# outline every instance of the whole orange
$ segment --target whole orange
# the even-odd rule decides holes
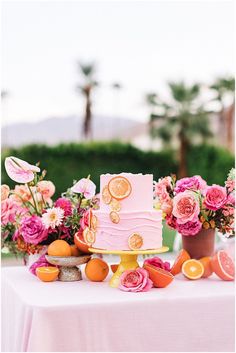
[[[76,256],[76,257],[82,254],[82,253],[77,247],[74,243],[73,245],[70,245],[71,249],[71,256]]]
[[[103,281],[107,276],[109,272],[109,267],[107,263],[101,259],[97,258],[93,258],[95,259],[92,259],[86,264],[85,271],[86,276],[90,281],[99,282]]]
[[[53,256],[60,256],[64,257],[71,256],[71,248],[69,244],[66,241],[62,240],[55,240],[49,245],[48,250],[48,255]]]
[[[202,278],[206,278],[212,275],[213,271],[211,265],[211,257],[204,257],[199,260],[203,265],[204,267],[204,273],[202,277]]]

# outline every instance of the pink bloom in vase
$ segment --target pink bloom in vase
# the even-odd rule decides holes
[[[15,223],[17,217],[26,213],[27,213],[27,209],[24,208],[18,205],[15,201],[10,198],[7,199],[1,202],[1,223],[2,225],[6,225],[8,223]]]
[[[72,206],[71,201],[66,198],[62,197],[62,198],[57,199],[55,203],[55,207],[59,207],[64,210],[64,216],[68,216],[72,214]]]
[[[147,291],[152,288],[153,284],[153,283],[150,279],[148,273],[145,269],[139,268],[135,269],[137,270],[128,270],[124,272],[123,273],[120,278],[119,290],[120,289],[124,291],[135,292],[142,292]]]
[[[48,234],[47,230],[44,226],[40,217],[35,215],[33,215],[28,217],[24,217],[21,221],[21,223],[17,233],[23,238],[26,243],[37,245],[38,244],[47,238]]]
[[[178,232],[182,235],[187,236],[193,236],[200,232],[200,231],[202,228],[202,223],[198,220],[195,222],[188,222],[184,224],[179,224],[177,227]]]
[[[44,200],[46,201],[52,197],[54,195],[55,191],[55,186],[51,181],[43,180],[41,181],[39,181],[37,185],[37,191],[42,195]]]
[[[90,199],[94,197],[96,188],[96,185],[88,178],[84,178],[80,180],[71,188],[72,192],[77,193],[83,194],[86,199]]]
[[[149,264],[158,268],[165,269],[163,270],[170,271],[170,264],[169,262],[165,262],[160,259],[159,257],[155,256],[155,257],[148,259],[147,258],[144,262],[144,264]]]
[[[7,199],[9,195],[10,191],[10,189],[8,185],[4,184],[2,185],[1,186],[1,202]]]
[[[36,276],[36,269],[39,267],[46,267],[51,266],[49,267],[53,266],[52,267],[55,265],[51,265],[46,259],[45,255],[42,255],[39,259],[30,266],[29,270],[32,274]]]
[[[208,187],[206,193],[204,201],[204,205],[209,209],[215,211],[221,208],[226,204],[227,200],[227,195],[226,188],[215,184],[212,184],[214,185]]]
[[[177,181],[176,184],[174,191],[177,193],[183,192],[186,190],[192,190],[196,191],[198,190],[203,191],[206,189],[207,185],[206,181],[199,176],[200,175],[194,175],[196,176],[183,178]]]
[[[186,223],[190,221],[195,222],[198,218],[198,217],[200,210],[199,202],[194,192],[188,191],[187,190],[183,192],[176,195],[173,199],[173,214],[177,219],[177,224],[182,224]]]
[[[40,168],[36,166],[30,164],[18,158],[11,156],[12,157],[7,157],[5,160],[5,168],[8,175],[13,181],[24,184],[30,182],[34,179],[34,173],[39,172],[40,172]]]

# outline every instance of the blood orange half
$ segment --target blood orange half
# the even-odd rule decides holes
[[[233,281],[235,276],[235,266],[233,261],[226,251],[222,250],[219,250],[213,257],[211,261],[211,266],[213,270],[216,274],[219,277],[223,280],[228,281]]]
[[[150,279],[152,280],[154,287],[161,288],[163,288],[167,286],[173,281],[174,277],[170,272],[157,267],[149,264],[144,264],[144,269],[148,271]]]
[[[83,252],[83,253],[90,254],[90,251],[88,250],[90,246],[85,242],[83,235],[81,232],[77,232],[76,234],[75,232],[74,238],[74,242],[76,246],[77,246],[79,250]]]

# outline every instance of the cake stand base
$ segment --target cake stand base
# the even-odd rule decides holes
[[[88,249],[93,253],[94,253],[120,255],[120,263],[117,270],[113,275],[109,283],[110,286],[115,288],[118,287],[120,281],[120,277],[123,272],[127,270],[133,270],[139,267],[139,265],[137,261],[138,255],[146,255],[157,254],[166,252],[170,249],[169,248],[165,246],[162,247],[157,249],[149,250],[132,251],[104,250],[100,249],[90,248]]]

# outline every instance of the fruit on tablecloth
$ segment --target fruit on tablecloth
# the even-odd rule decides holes
[[[189,279],[194,280],[198,279],[202,277],[204,273],[204,267],[202,263],[198,260],[192,259],[185,261],[182,266],[182,272],[186,278],[187,277]]]
[[[204,272],[202,276],[202,278],[207,278],[212,275],[213,272],[211,264],[211,257],[207,256],[209,257],[204,257],[199,260],[202,264],[204,268]]]
[[[112,197],[118,200],[121,200],[129,196],[132,190],[130,182],[125,177],[121,176],[116,176],[109,181],[108,186],[109,193],[110,193]]]
[[[170,271],[173,276],[174,274],[174,276],[180,273],[183,263],[191,258],[187,251],[184,249],[182,249],[178,255]]]
[[[103,281],[107,276],[109,272],[109,267],[107,263],[101,259],[97,258],[93,258],[86,264],[85,271],[86,276],[90,281],[99,282]]]
[[[148,271],[150,279],[152,280],[154,287],[161,288],[163,288],[167,286],[173,281],[174,277],[170,272],[157,267],[149,264],[144,264],[144,269]]]
[[[44,282],[51,282],[56,280],[58,276],[59,272],[59,269],[56,267],[49,266],[45,267],[38,267],[36,270],[36,274],[39,279]]]
[[[75,233],[74,238],[74,242],[78,249],[84,253],[89,254],[90,254],[90,251],[87,249],[89,249],[89,245],[85,242],[83,235],[84,234],[80,232],[76,232],[78,233]]]
[[[227,281],[231,281],[234,280],[235,274],[235,267],[234,263],[232,259],[226,251],[222,250],[220,250],[212,257],[211,264],[213,270],[216,274],[219,277],[223,280]]]
[[[120,264],[112,264],[111,266],[110,264],[111,270],[114,274],[117,270],[119,265]]]
[[[69,244],[66,241],[58,239],[58,240],[53,241],[49,246],[48,249],[48,255],[53,256],[60,256],[64,257],[71,256],[71,248]]]
[[[75,244],[71,245],[70,244],[71,250],[71,256],[75,256],[76,257],[82,254],[82,253]]]

